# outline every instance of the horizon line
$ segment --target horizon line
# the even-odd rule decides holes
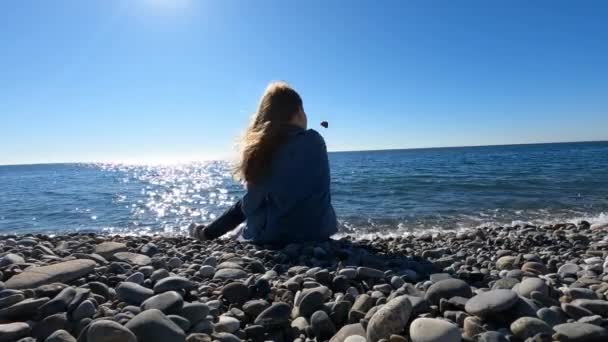
[[[440,149],[446,149],[492,147],[523,146],[532,145],[555,144],[569,144],[576,143],[580,144],[585,143],[608,143],[608,139],[606,140],[590,140],[568,141],[539,142],[523,143],[500,144],[480,145],[466,145],[444,146],[422,147],[385,148],[354,150],[336,150],[328,151],[328,153],[346,153],[369,152],[397,151],[404,150],[417,150]],[[7,166],[24,166],[47,165],[78,164],[114,164],[137,165],[159,165],[182,164],[187,164],[199,162],[203,162],[226,161],[227,158],[213,158],[209,159],[203,159],[183,161],[167,162],[146,162],[96,161],[75,161],[30,163],[0,164],[0,167]]]

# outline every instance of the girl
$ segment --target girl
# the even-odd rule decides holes
[[[337,231],[337,223],[334,210],[331,204],[329,164],[325,142],[319,133],[311,129],[307,130],[307,118],[301,98],[297,92],[287,84],[282,82],[274,82],[267,87],[249,126],[244,135],[240,160],[235,169],[237,178],[246,184],[246,195],[220,217],[206,226],[191,224],[190,233],[193,237],[203,240],[215,239],[234,229],[241,223],[246,221],[246,226],[242,233],[242,237],[254,243],[282,245],[295,242],[318,241],[326,240]]]

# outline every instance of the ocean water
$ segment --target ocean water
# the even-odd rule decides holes
[[[340,232],[348,234],[395,234],[414,233],[429,230],[458,229],[529,222],[539,224],[586,219],[593,222],[608,222],[608,142],[545,144],[330,153],[332,176],[332,200],[340,221]],[[214,218],[243,194],[243,187],[232,180],[228,162],[212,162],[175,165],[65,164],[0,166],[0,234],[35,232],[52,233],[86,231],[132,234],[183,234],[191,221],[205,222]]]

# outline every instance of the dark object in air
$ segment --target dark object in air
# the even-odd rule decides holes
[[[328,128],[328,123],[327,121],[323,121],[319,124],[325,128]]]

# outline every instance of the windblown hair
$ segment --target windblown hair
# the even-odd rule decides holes
[[[298,93],[285,82],[274,82],[269,84],[261,98],[257,111],[253,115],[251,123],[245,132],[240,145],[241,149],[241,158],[235,169],[235,178],[248,183],[256,183],[269,175],[273,156],[277,149],[287,138],[287,132],[286,128],[293,117],[302,107],[302,100]]]

